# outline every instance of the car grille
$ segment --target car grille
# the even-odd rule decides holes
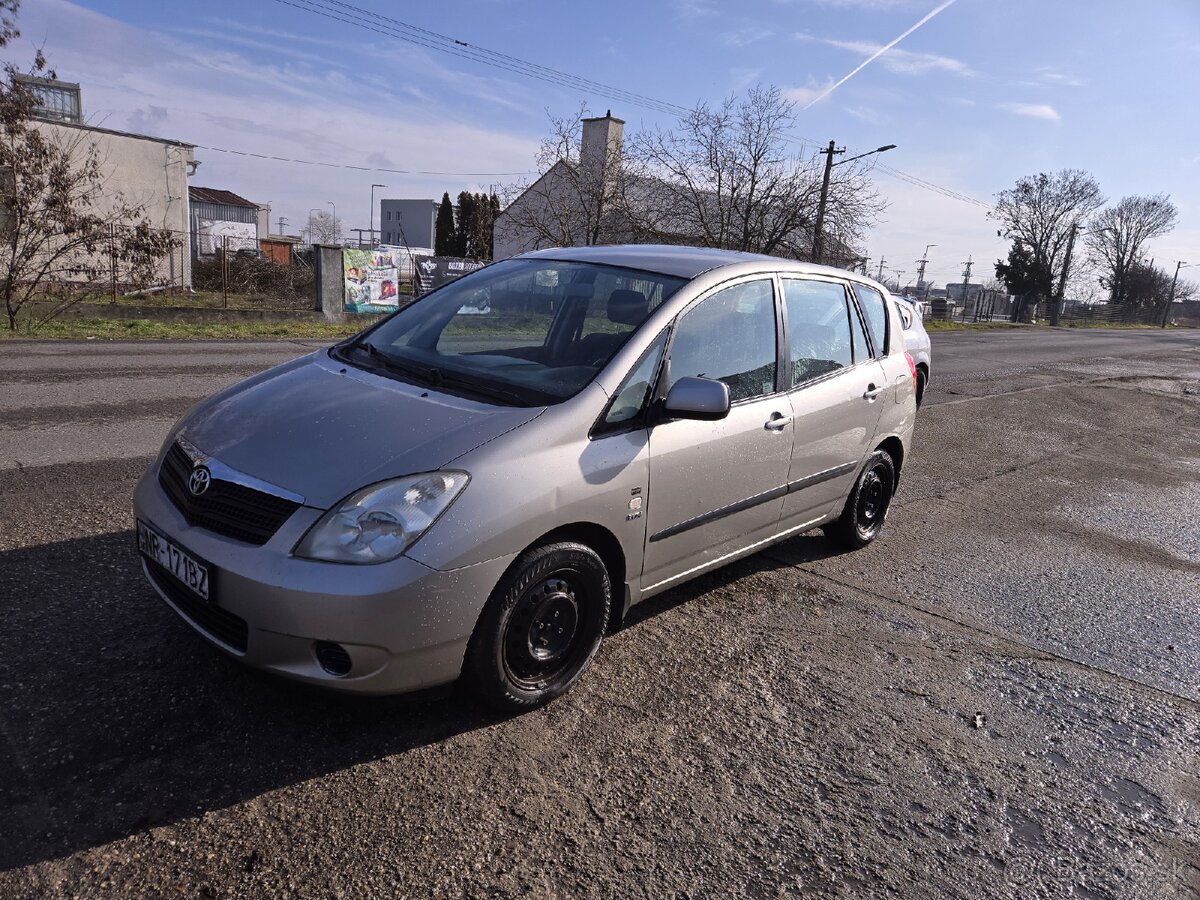
[[[185,587],[167,570],[153,560],[143,557],[146,567],[154,584],[188,620],[201,630],[239,653],[246,653],[248,637],[248,626],[245,620],[228,611],[203,600],[193,594]]]
[[[159,484],[190,525],[204,528],[224,536],[256,545],[263,545],[301,504],[229,481],[213,478],[207,491],[197,497],[188,490],[188,480],[194,468],[193,460],[177,441],[165,456],[159,472]]]

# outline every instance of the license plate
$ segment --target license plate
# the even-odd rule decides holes
[[[137,525],[138,548],[141,553],[159,564],[195,594],[205,600],[209,600],[209,575],[207,566],[199,562],[174,543],[139,519]]]

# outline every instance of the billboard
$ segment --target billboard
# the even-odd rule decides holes
[[[348,250],[342,250],[345,288],[344,307],[347,312],[358,313],[386,313],[394,311],[399,307],[399,270],[396,255],[388,250]]]
[[[414,294],[420,296],[444,284],[483,267],[488,264],[480,260],[434,256],[415,259]]]
[[[199,254],[208,255],[216,253],[226,246],[231,254],[241,249],[258,249],[257,230],[256,224],[250,223],[206,219],[200,218],[197,222]]]

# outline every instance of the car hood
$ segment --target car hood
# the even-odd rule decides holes
[[[519,408],[496,406],[441,393],[336,363],[323,351],[270,370],[236,385],[201,404],[187,416],[177,433],[202,452],[239,471],[304,496],[306,505],[326,509],[359,488],[388,478],[439,469],[465,453],[537,417],[545,408]]]

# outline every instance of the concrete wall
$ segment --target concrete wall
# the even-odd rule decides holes
[[[97,209],[102,215],[112,211],[119,193],[128,204],[145,206],[144,214],[155,227],[171,229],[184,246],[162,261],[157,274],[163,284],[191,286],[191,257],[189,236],[188,185],[188,164],[194,160],[194,148],[182,143],[82,126],[38,121],[35,126],[60,146],[74,147],[76,154],[84,154],[91,145],[96,146],[103,161],[105,190]]]

